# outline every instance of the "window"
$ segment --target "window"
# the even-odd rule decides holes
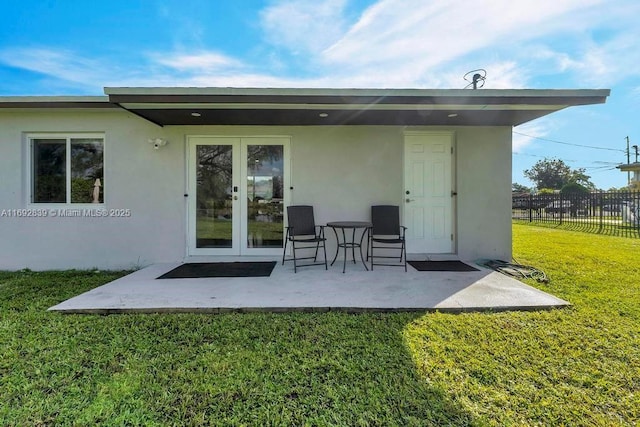
[[[104,197],[103,160],[104,140],[102,136],[87,135],[71,136],[33,136],[29,136],[32,165],[31,172],[32,182],[32,193],[31,197],[33,203],[103,203]]]

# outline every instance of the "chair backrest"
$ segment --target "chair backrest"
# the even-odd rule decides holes
[[[376,206],[371,206],[372,235],[400,235],[400,223],[399,206],[393,205],[378,205]]]
[[[315,224],[313,206],[302,205],[287,206],[288,225],[292,228],[290,232],[292,236],[311,235],[315,235]]]

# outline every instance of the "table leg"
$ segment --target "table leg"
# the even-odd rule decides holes
[[[366,264],[362,251],[362,244],[364,239],[365,233],[368,235],[369,230],[367,227],[363,232],[360,240],[360,244],[359,246],[361,259],[366,270],[369,271],[369,270]],[[367,240],[367,258],[368,256],[368,238]],[[355,261],[355,255],[354,257],[354,263]]]
[[[336,248],[336,252],[334,257],[330,265],[332,267],[335,262],[339,253],[340,245],[338,234],[335,228],[332,227],[332,229],[335,235],[337,244]]]
[[[346,269],[347,249],[347,243],[346,239],[345,230],[346,229],[342,228],[343,242],[344,250],[343,269],[343,274],[345,273]]]
[[[355,242],[356,228],[354,227],[352,231],[352,237],[350,247],[351,245],[352,251],[352,255],[353,263],[356,264],[355,253]]]

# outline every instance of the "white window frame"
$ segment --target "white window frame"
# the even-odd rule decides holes
[[[63,207],[94,207],[98,206],[103,207],[106,205],[106,193],[103,193],[103,201],[99,203],[71,203],[71,173],[70,169],[71,163],[71,139],[101,139],[103,147],[103,170],[106,175],[105,161],[106,155],[106,137],[104,133],[80,133],[66,132],[64,133],[30,133],[26,134],[27,150],[27,195],[27,204],[32,206]],[[34,140],[39,139],[57,139],[66,141],[66,158],[65,162],[66,168],[65,173],[66,187],[65,202],[35,202],[34,199],[34,154]]]

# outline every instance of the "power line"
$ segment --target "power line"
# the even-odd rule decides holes
[[[620,152],[627,154],[627,150],[616,149],[604,147],[600,147],[578,144],[565,142],[544,138],[534,136],[515,131],[513,133],[523,136],[531,138],[559,144],[595,149]]]
[[[545,156],[530,154],[515,152],[511,153],[515,155],[516,155],[532,157],[547,159],[549,158],[549,156]],[[566,162],[576,162],[576,160],[564,159],[558,159]]]
[[[614,162],[596,161],[592,162],[592,164],[598,164],[598,166],[584,166],[581,168],[590,173],[609,171],[616,170],[619,163]],[[512,155],[525,156],[539,158],[549,159],[549,156],[543,156],[523,153],[513,152]],[[564,159],[556,157],[552,157],[552,159],[560,160],[566,163],[574,163],[578,161],[576,160]]]
[[[584,169],[590,172],[605,171],[614,170],[618,168],[615,166],[598,166],[596,167],[585,167]]]

